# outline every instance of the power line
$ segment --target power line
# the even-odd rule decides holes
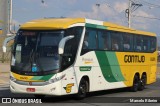
[[[105,1],[104,1],[106,6],[110,7],[114,12],[119,13],[116,15],[122,14],[120,13],[124,13],[122,12],[126,10],[124,10],[121,12],[118,12],[116,9],[109,5],[109,3],[108,3]],[[127,21],[122,18],[125,18],[120,15],[121,19],[122,22],[126,22]]]
[[[132,13],[140,7],[144,5],[140,4],[138,4],[131,0],[128,0],[128,9],[126,9],[125,14],[128,19],[128,27],[130,28],[131,27],[131,23]]]
[[[150,19],[160,20],[160,18],[154,17],[149,17],[136,15],[131,15],[134,17],[138,17]]]
[[[146,4],[149,6],[156,7],[156,8],[160,8],[160,5],[155,4],[148,2],[144,0],[136,0],[136,1],[145,3]]]

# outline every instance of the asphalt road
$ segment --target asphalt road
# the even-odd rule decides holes
[[[158,97],[158,100],[160,100],[160,78],[157,78],[157,82],[153,84],[147,86],[145,87],[147,88],[142,91],[134,92],[130,92],[127,88],[111,90],[99,91],[100,92],[89,93],[87,97],[83,100],[76,100],[74,97],[74,95],[68,96],[56,97],[52,96],[48,96],[43,100],[43,104],[40,105],[50,106],[63,105],[65,105],[63,104],[70,106],[75,105],[82,106],[80,105],[94,106],[99,106],[114,105],[112,104],[120,106],[122,105],[131,106],[137,105],[135,106],[142,105],[142,106],[144,105],[146,106],[150,104],[151,103],[142,103],[144,104],[138,103],[134,103],[128,104],[130,103],[124,103],[127,102],[131,99],[135,97],[139,97],[139,99],[143,99],[145,96],[145,98],[150,97]],[[29,97],[33,97],[33,95],[21,94],[15,94],[11,93],[8,86],[3,86],[5,85],[1,86],[0,87],[0,97],[22,97],[26,98]],[[159,106],[160,104],[160,103],[157,103],[153,105],[155,106]],[[7,104],[11,106],[17,105],[15,104]],[[6,106],[6,104],[0,104],[2,106]],[[116,103],[113,102],[118,102]],[[35,106],[35,104],[33,105]]]

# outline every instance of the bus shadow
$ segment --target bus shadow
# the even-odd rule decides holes
[[[101,96],[103,97],[105,95],[115,94],[117,93],[132,92],[127,88],[121,88],[119,89],[105,90],[101,91],[97,91],[88,93],[86,98],[82,100],[78,100],[75,96],[75,95],[60,96],[54,96],[56,97],[50,96],[48,96],[44,98],[42,102],[45,103],[84,103],[88,100],[94,101],[94,98],[97,99],[97,96]],[[111,96],[106,96],[109,97],[113,97]]]
[[[120,98],[117,95],[120,93],[127,93],[132,92],[128,89],[130,88],[121,88],[119,89],[105,90],[101,91],[97,91],[88,93],[86,98],[82,100],[78,100],[75,96],[75,95],[58,96],[46,96],[45,98],[41,99],[42,101],[42,103],[84,103],[89,102],[91,103],[99,100],[96,99],[104,99],[102,100],[109,98]],[[8,87],[4,87],[3,91],[1,88],[0,92],[0,96],[3,97],[13,97],[31,99],[29,98],[33,99],[37,99],[32,95],[28,94],[23,95],[25,94],[15,94],[11,93]],[[146,87],[145,90],[150,89]],[[125,94],[124,95],[125,97]]]

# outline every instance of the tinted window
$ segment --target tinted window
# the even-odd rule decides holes
[[[156,49],[156,38],[152,37],[150,37],[150,52],[154,52]]]
[[[66,30],[65,36],[75,35],[74,36],[74,38],[69,40],[69,41],[66,42],[64,50],[64,54],[62,55],[61,66],[61,70],[64,70],[65,69],[74,63],[78,48],[82,32],[83,28],[81,27],[72,27],[74,28],[70,28]]]
[[[149,52],[149,46],[150,48],[149,42],[149,38],[145,36],[143,36],[142,39],[142,44],[143,42],[142,49],[144,52]]]
[[[122,40],[121,35],[123,34],[116,32],[112,32],[110,33],[111,39],[111,50],[116,51],[120,51],[121,50],[121,46],[122,42],[121,44]]]
[[[133,39],[133,36],[131,34],[123,33],[123,50],[126,51],[132,51],[133,49],[133,41],[132,43]]]
[[[85,35],[83,45],[83,49],[93,50],[97,49],[97,42],[96,37],[97,35],[96,30],[91,29],[87,29]]]
[[[142,51],[142,41],[141,36],[135,36],[134,45],[135,49],[134,47],[135,51],[140,52]]]
[[[109,44],[110,46],[109,41],[109,32],[107,31],[98,31],[98,49],[101,50],[109,50],[110,48],[110,47]]]

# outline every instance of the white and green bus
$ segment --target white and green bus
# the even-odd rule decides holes
[[[16,35],[14,44],[12,52],[11,67],[10,80],[10,90],[14,93],[19,93],[34,94],[36,97],[46,95],[63,95],[76,94],[80,98],[84,98],[87,92],[90,92],[103,90],[121,88],[126,87],[130,87],[132,91],[143,90],[146,84],[150,84],[156,81],[157,48],[156,47],[156,35],[153,33],[136,30],[114,24],[112,23],[88,19],[82,18],[55,18],[51,19],[46,18],[46,19],[33,20],[22,25]]]

